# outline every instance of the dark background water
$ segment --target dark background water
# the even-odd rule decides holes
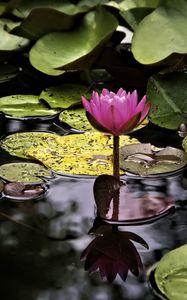
[[[159,299],[154,294],[148,282],[148,271],[168,251],[186,243],[187,239],[187,177],[185,173],[166,178],[140,182],[139,187],[141,192],[142,186],[156,187],[157,191],[165,187],[167,194],[174,200],[176,208],[175,213],[151,223],[139,225],[120,226],[120,230],[125,230],[133,232],[141,236],[149,244],[149,250],[145,249],[140,245],[136,244],[144,265],[144,273],[138,278],[130,273],[125,283],[119,277],[111,284],[101,278],[97,273],[90,275],[84,271],[84,263],[80,261],[80,255],[94,237],[87,234],[93,224],[96,214],[96,208],[93,193],[94,178],[78,178],[58,175],[48,183],[49,187],[44,197],[37,201],[30,201],[19,203],[9,201],[3,197],[0,202],[0,299],[5,300],[110,300],[150,300]],[[1,135],[18,130],[15,123],[12,127],[4,120],[1,124]],[[1,156],[1,162],[10,161],[11,157],[2,151]]]

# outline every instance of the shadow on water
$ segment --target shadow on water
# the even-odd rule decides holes
[[[147,272],[166,252],[187,242],[187,174],[185,173],[160,179],[154,179],[148,182],[138,179],[130,182],[129,188],[135,198],[131,197],[131,201],[145,198],[145,194],[154,195],[159,202],[157,195],[162,195],[163,202],[170,198],[175,206],[175,213],[170,213],[165,216],[151,222],[137,225],[136,222],[112,224],[104,218],[98,217],[98,202],[96,206],[93,190],[95,178],[77,178],[57,175],[48,182],[49,188],[44,197],[37,201],[15,202],[2,198],[0,202],[0,264],[1,276],[0,295],[2,300],[79,300],[86,299],[99,300],[154,300],[158,299],[147,282]],[[100,268],[100,275],[97,271],[90,275],[84,269],[91,272],[96,270],[100,262],[104,263],[105,269]],[[115,243],[122,244],[124,256],[120,256]],[[89,249],[93,249],[91,260],[88,259]],[[106,277],[110,274],[109,279],[110,283],[100,277]],[[81,254],[87,261],[83,262],[80,260]],[[109,264],[108,257],[112,258],[113,265]],[[5,152],[3,160],[9,160]],[[145,245],[149,245],[149,249],[145,249]],[[91,248],[86,248],[91,244]],[[118,276],[123,273],[123,277]],[[127,270],[128,274],[126,279]]]

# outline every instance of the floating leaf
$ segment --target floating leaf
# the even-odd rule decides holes
[[[159,2],[159,0],[125,0],[119,3],[120,12],[121,11],[127,11],[134,8],[139,8],[143,7],[141,8],[147,7],[156,8]]]
[[[184,147],[185,152],[187,152],[187,137],[185,137],[182,143],[183,149]]]
[[[180,299],[186,300],[187,298],[187,244],[184,245],[173,250],[164,255],[158,264],[158,265],[155,272],[155,276],[156,282],[160,290],[163,294],[167,296],[168,299],[173,300],[182,300]]]
[[[85,7],[83,7],[76,5],[73,4],[68,1],[64,1],[54,0],[53,1],[49,0],[31,0],[33,1],[27,0],[21,1],[18,6],[14,9],[12,13],[16,16],[20,18],[26,18],[33,10],[35,11],[38,9],[46,9],[46,8],[55,10],[61,12],[65,13],[68,15],[75,15],[81,12],[85,12]]]
[[[4,29],[4,25],[2,24],[0,24],[0,34],[1,38],[0,49],[0,56],[5,56],[5,57],[11,53],[11,51],[19,51],[26,47],[29,43],[29,40],[26,39],[9,33]]]
[[[136,8],[133,8],[127,11],[121,11],[120,14],[130,26],[133,30],[133,31],[136,30],[137,27],[141,20],[153,11],[153,8],[147,7],[140,7]]]
[[[50,75],[59,75],[66,70],[71,70],[84,69],[93,64],[116,28],[118,23],[114,16],[103,8],[99,8],[101,9],[87,13],[79,27],[67,33],[63,32],[50,33],[41,38],[32,48],[30,52],[30,62],[35,68]]]
[[[58,142],[59,136],[55,134],[51,133],[41,132],[33,132],[27,133],[29,132],[22,132],[24,133],[19,133],[11,134],[1,141],[1,147],[8,152],[13,155],[25,158],[27,158],[25,152],[28,148],[33,146],[34,145],[39,146],[40,144],[43,148],[47,148],[50,147],[54,149],[55,147],[59,147],[59,143]]]
[[[152,64],[160,61],[167,57],[173,53],[187,53],[187,0],[170,1],[172,0],[164,0],[166,1],[161,1],[160,5],[150,14],[143,19],[140,23],[135,32],[133,36],[132,43],[132,51],[134,56],[136,60],[143,64]]]
[[[93,1],[87,0],[81,0],[78,2],[78,6],[80,7],[84,6],[83,7],[85,6],[91,8],[98,5],[104,4],[108,2],[108,0],[91,0]]]
[[[58,113],[58,111],[53,109],[49,109],[39,101],[38,96],[30,95],[11,95],[9,96],[1,97],[0,100],[0,111],[8,115],[10,115],[14,117],[29,117],[40,116],[38,117],[47,116],[52,116]]]
[[[154,8],[156,8],[159,2],[158,0],[126,0],[119,3],[120,14],[131,27],[134,31],[138,25],[143,18],[154,10]]]
[[[6,3],[0,3],[0,15],[1,15],[5,12],[6,8]]]
[[[135,145],[131,145],[125,146],[120,149],[120,167],[125,170],[134,174],[142,176],[146,176],[159,174],[176,171],[182,168],[186,165],[187,161],[187,156],[185,152],[179,149],[171,147],[167,147],[159,150],[154,148],[151,144],[139,144]]]
[[[104,173],[105,174],[112,174],[112,165],[113,141],[111,136],[96,132],[88,132],[84,134],[73,134],[66,136],[59,136],[55,134],[36,132],[28,132],[26,133],[18,133],[10,135],[2,141],[2,148],[10,153],[10,154],[22,157],[38,159],[47,167],[57,172],[60,172],[66,174],[75,174],[96,175]],[[137,139],[132,139],[127,136],[120,136],[120,146],[131,143],[137,143]]]
[[[2,18],[0,20],[0,25],[2,25],[6,31],[10,32],[11,30],[20,24],[20,22],[15,22],[10,19]]]
[[[63,3],[62,5],[61,3],[62,7],[58,7],[61,11],[51,8],[47,7],[41,8],[36,8],[32,10],[28,16],[24,19],[20,25],[13,29],[12,33],[31,39],[37,39],[46,34],[52,32],[65,31],[69,31],[75,24],[78,14],[82,13],[86,10],[80,9],[74,10],[70,11],[74,14],[68,14],[63,12]],[[72,7],[75,8],[75,6]]]
[[[28,162],[16,162],[14,163],[7,163],[0,166],[0,177],[4,180],[12,182],[19,182],[26,183],[30,182],[34,183],[38,182],[42,182],[41,176],[51,176],[51,171],[47,169],[43,166],[41,164]]]
[[[187,123],[187,113],[186,109],[187,103],[187,88],[186,84],[187,80],[187,74],[185,73],[176,72],[171,74],[165,75],[156,75],[151,77],[148,83],[147,92],[147,96],[151,103],[151,109],[149,114],[149,118],[154,124],[170,129],[178,129],[181,123]]]
[[[44,99],[52,108],[61,108],[66,109],[76,104],[80,104],[81,102],[81,96],[84,95],[88,94],[87,92],[88,88],[86,86],[78,84],[63,84],[61,85],[53,86],[48,88],[43,91],[42,92],[39,97],[40,99]]]
[[[1,194],[4,188],[4,183],[1,179],[0,182],[0,192]]]
[[[60,114],[59,118],[61,121],[66,123],[72,128],[82,131],[94,130],[93,128],[88,121],[88,120],[86,116],[85,109],[83,108],[79,108],[75,109],[71,109],[65,110]]]

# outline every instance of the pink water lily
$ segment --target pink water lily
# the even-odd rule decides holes
[[[90,102],[82,95],[82,100],[84,108],[86,109],[88,118],[93,127],[101,131],[113,134],[113,135],[118,136],[122,134],[131,132],[134,128],[138,126],[146,117],[148,113],[150,108],[150,104],[146,100],[146,96],[143,97],[139,103],[138,100],[138,95],[136,90],[131,93],[126,91],[121,88],[115,93],[104,88],[100,95],[95,91],[93,91],[92,96]]]

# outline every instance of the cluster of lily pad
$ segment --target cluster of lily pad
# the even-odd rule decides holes
[[[185,0],[175,1],[163,1],[153,0],[140,1],[126,0],[117,2],[104,0],[100,1],[96,0],[62,1],[37,0],[31,1],[27,0],[17,1],[9,0],[0,4],[0,29],[2,42],[0,48],[0,82],[4,84],[1,93],[5,96],[10,95],[11,91],[7,86],[12,85],[15,94],[20,98],[20,91],[25,94],[29,94],[30,90],[27,82],[34,81],[30,89],[35,89],[41,93],[43,85],[48,88],[53,77],[58,78],[62,81],[66,80],[66,75],[70,76],[74,83],[83,79],[84,72],[93,84],[95,80],[95,70],[101,69],[105,71],[104,76],[118,82],[127,89],[138,87],[144,90],[152,104],[149,117],[152,122],[162,127],[177,129],[181,123],[186,123],[186,98],[187,93],[186,86],[186,55],[187,51],[186,34],[187,19],[186,17],[187,5]],[[123,29],[130,29],[133,34],[132,45],[120,46],[124,36]],[[31,104],[40,106],[33,110],[33,114],[45,114],[45,107],[33,95],[34,103],[27,97],[27,101]],[[16,115],[21,114],[14,111],[14,104],[11,112]],[[10,113],[10,110],[3,108],[6,113]],[[118,30],[118,25],[122,26],[122,31]],[[62,117],[67,119],[66,111]],[[51,110],[50,114],[55,113]]]
[[[111,136],[95,132],[87,120],[81,101],[81,94],[90,98],[90,92],[96,84],[96,91],[100,90],[103,84],[109,85],[111,90],[122,85],[129,90],[138,87],[147,97],[151,104],[149,120],[160,127],[177,130],[181,123],[187,124],[186,107],[187,92],[186,83],[186,60],[187,46],[186,42],[187,4],[185,0],[174,1],[168,0],[163,1],[153,0],[141,1],[127,0],[119,2],[103,0],[79,0],[75,4],[70,1],[29,0],[0,2],[0,29],[2,40],[0,48],[0,79],[1,87],[0,110],[7,119],[13,118],[23,120],[42,119],[58,120],[58,125],[62,126],[66,123],[67,133],[74,131],[80,133],[62,136],[47,132],[32,132],[16,133],[8,136],[1,141],[1,148],[20,159],[32,159],[36,162],[19,162],[0,165],[0,192],[9,199],[26,200],[40,197],[46,190],[45,178],[52,178],[54,173],[80,175],[88,175],[113,174],[112,141]],[[143,145],[136,139],[123,135],[120,138],[120,175],[126,171],[141,176],[150,176],[181,170],[186,166],[186,154],[181,150],[168,147],[164,150],[156,148],[148,144]],[[162,267],[158,267],[156,274],[157,282],[161,291],[170,297],[170,282],[161,271]],[[120,44],[125,34],[117,29],[119,25],[134,32],[131,46]],[[132,114],[133,122],[127,122],[131,129],[137,125],[141,115]],[[178,271],[168,275],[177,288]],[[91,270],[95,271],[100,263],[100,252],[98,258]],[[122,274],[123,270],[119,269],[122,279],[126,279],[127,271]],[[187,153],[187,137],[183,141],[183,147]],[[87,249],[85,253],[87,264],[90,257]],[[107,277],[107,271],[100,268],[102,274]],[[176,299],[175,290],[170,299]],[[29,80],[29,88],[26,83],[24,76]],[[87,103],[87,113],[92,111]],[[134,268],[139,271],[140,263]],[[107,123],[98,122],[101,127]],[[114,279],[118,270],[116,272],[110,280]],[[118,236],[112,231],[113,237]],[[101,117],[97,114],[91,117]],[[34,85],[30,89],[32,80]],[[137,113],[142,113],[143,108]],[[96,79],[99,73],[100,79]]]

